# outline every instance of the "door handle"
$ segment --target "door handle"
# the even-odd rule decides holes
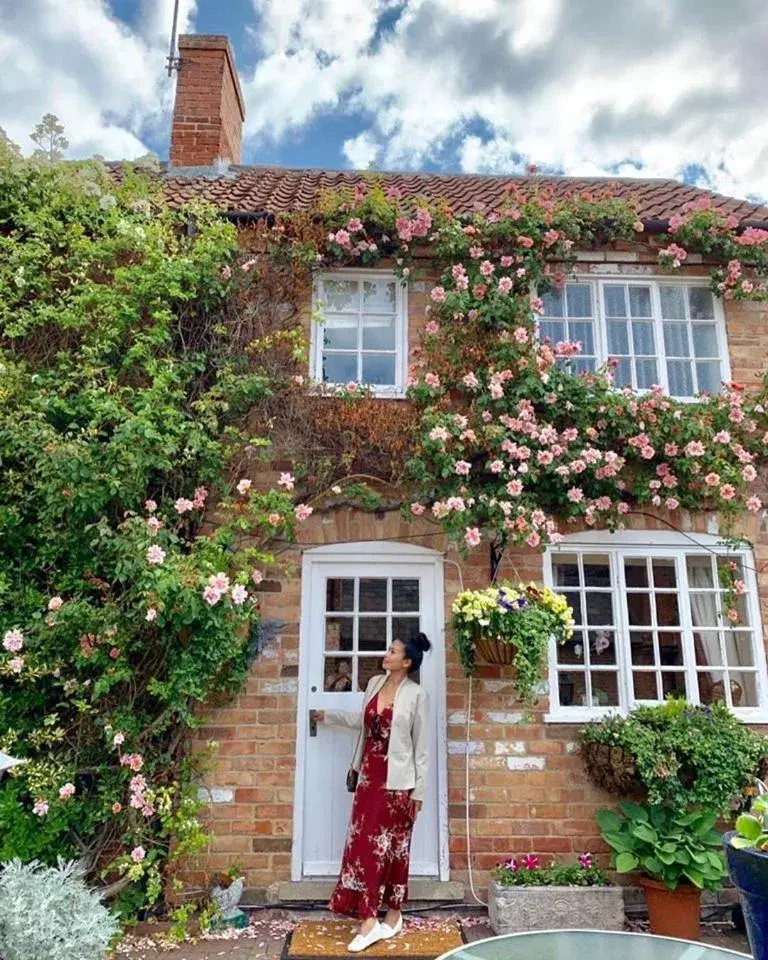
[[[310,709],[309,712],[309,737],[317,737],[317,711]]]

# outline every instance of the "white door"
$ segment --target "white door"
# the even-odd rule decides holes
[[[434,551],[406,544],[375,543],[324,547],[304,553],[295,821],[292,879],[336,875],[339,871],[352,800],[344,784],[354,750],[357,735],[350,729],[322,723],[312,730],[309,721],[309,710],[342,710],[359,715],[368,678],[382,671],[382,656],[393,640],[423,631],[434,645],[416,678],[429,691],[430,767],[425,803],[414,830],[410,874],[447,879],[447,815],[445,789],[445,750],[444,727],[444,668],[442,555]]]

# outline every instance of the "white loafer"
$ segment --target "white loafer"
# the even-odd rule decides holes
[[[403,915],[401,913],[397,922],[394,927],[390,927],[386,922],[381,922],[382,934],[382,939],[389,939],[399,934],[403,928]]]
[[[357,934],[349,944],[347,948],[348,952],[355,953],[362,952],[383,938],[382,924],[377,921],[375,925],[367,935]]]

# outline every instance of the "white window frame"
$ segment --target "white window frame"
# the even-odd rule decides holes
[[[323,349],[323,324],[314,318],[322,315],[322,305],[319,288],[321,282],[325,280],[356,280],[361,283],[367,280],[374,281],[395,282],[396,310],[395,333],[395,385],[370,385],[376,397],[405,398],[408,361],[408,308],[407,283],[390,270],[376,270],[353,268],[348,268],[333,271],[320,271],[313,280],[310,364],[310,377],[315,383],[329,387],[343,386],[345,384],[323,381],[322,361]],[[359,357],[362,348],[358,347],[356,353]]]
[[[560,706],[559,695],[556,642],[551,642],[549,652],[549,684],[550,708],[544,720],[550,723],[581,723],[603,718],[610,715],[626,715],[636,706],[660,701],[634,701],[629,627],[621,598],[625,593],[622,560],[627,557],[649,557],[673,558],[684,564],[686,555],[727,555],[741,560],[747,592],[744,596],[754,637],[758,707],[732,708],[733,715],[748,723],[768,723],[768,676],[758,590],[753,553],[747,549],[735,551],[728,549],[716,536],[700,534],[690,537],[670,531],[627,531],[615,533],[602,530],[569,535],[558,545],[548,548],[543,559],[544,583],[555,590],[552,559],[554,555],[579,553],[608,555],[612,573],[616,648],[616,672],[618,676],[619,706]],[[693,652],[690,646],[693,629],[687,592],[680,595],[680,632],[685,653],[684,669],[688,700],[694,704],[700,702]]]
[[[603,365],[614,355],[609,353],[607,347],[607,322],[603,302],[603,287],[611,285],[650,285],[653,316],[652,325],[656,349],[655,355],[658,365],[658,383],[669,396],[669,386],[663,324],[661,314],[659,286],[664,285],[698,286],[710,290],[709,282],[700,277],[682,277],[653,274],[577,274],[567,277],[566,283],[590,284],[592,297],[596,361],[598,368]],[[714,318],[710,321],[694,321],[694,323],[710,322],[715,324],[721,372],[721,381],[731,381],[731,371],[724,306],[721,299],[712,294]],[[697,402],[699,394],[688,396],[678,396],[673,399],[684,402]],[[548,317],[540,315],[538,321],[557,321],[564,318]],[[638,393],[647,393],[647,389],[632,388]],[[582,322],[590,318],[575,318]],[[644,356],[632,354],[633,358]],[[695,363],[695,357],[691,357],[691,362]],[[686,319],[686,324],[691,324],[690,320]]]

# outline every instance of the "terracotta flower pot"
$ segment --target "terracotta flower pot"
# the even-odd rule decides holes
[[[504,665],[508,665],[512,664],[515,652],[515,648],[512,644],[506,643],[495,637],[484,635],[476,637],[475,643],[477,652],[486,663]]]
[[[649,915],[651,934],[695,941],[700,940],[700,909],[701,891],[695,886],[688,884],[682,884],[672,891],[662,883],[646,877],[641,877],[640,882],[645,891]]]

